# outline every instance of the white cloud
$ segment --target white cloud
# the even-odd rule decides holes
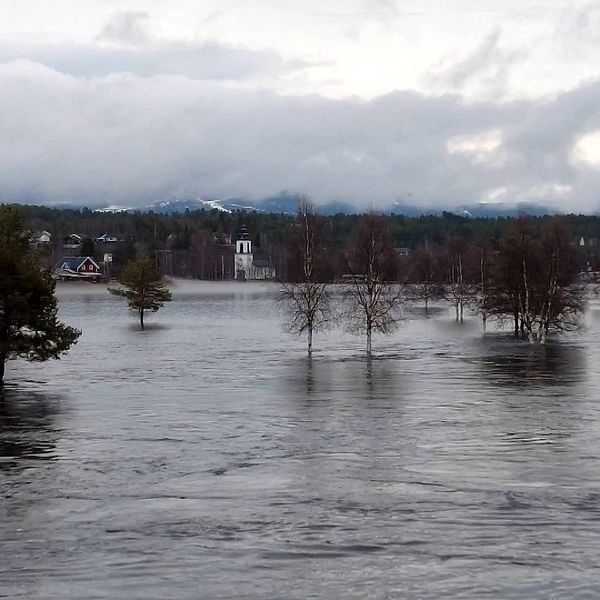
[[[491,189],[485,190],[479,201],[484,204],[504,204],[511,205],[525,203],[536,203],[560,212],[566,212],[570,210],[577,210],[578,206],[573,206],[571,202],[573,195],[573,186],[552,182],[540,182],[525,188],[521,188],[512,185],[496,187]]]
[[[23,48],[0,44],[0,63],[21,59],[37,62],[62,73],[79,77],[107,76],[112,74],[129,73],[145,76],[160,74],[177,74],[196,79],[247,80],[259,81],[263,78],[282,76],[312,66],[299,61],[287,61],[271,50],[253,50],[242,47],[229,46],[210,41],[199,44],[172,43],[143,48],[103,47],[89,45],[79,46],[56,44],[44,46]]]
[[[425,80],[427,86],[435,90],[460,92],[475,96],[496,99],[504,97],[507,91],[511,69],[526,57],[522,50],[503,48],[501,44],[501,33],[500,29],[495,29],[484,38],[479,45],[465,56],[457,60],[453,55],[445,57],[440,66],[427,76]]]
[[[600,130],[581,135],[576,141],[572,149],[571,156],[574,163],[589,166],[596,168],[600,168]]]
[[[485,190],[480,198],[480,203],[498,203],[506,201],[508,197],[509,192],[508,188],[504,186],[501,186],[486,190]]]
[[[369,99],[395,90],[410,89],[431,93],[455,92],[471,99],[492,99],[537,98],[573,87],[600,73],[596,30],[598,20],[593,9],[569,0],[506,0],[500,4],[455,0],[325,0],[317,5],[301,0],[247,0],[129,0],[126,12],[116,12],[125,5],[113,0],[53,0],[51,11],[46,0],[28,0],[23,2],[0,3],[0,40],[12,46],[42,48],[59,45],[77,55],[82,48],[92,55],[94,47],[111,45],[132,50],[147,46],[156,53],[158,43],[183,47],[200,47],[208,43],[226,48],[243,48],[253,52],[272,53],[286,63],[318,63],[316,68],[259,82],[274,90],[297,94],[318,93],[337,98],[353,95]],[[81,65],[79,72],[88,74],[90,67]],[[80,64],[94,59],[82,56]],[[33,58],[26,52],[18,58]]]
[[[148,23],[150,15],[146,12],[121,12],[113,14],[102,29],[97,38],[102,41],[106,41],[136,45],[140,45],[149,39]]]
[[[501,129],[492,129],[472,134],[462,134],[454,136],[448,139],[446,143],[447,150],[449,154],[458,154],[463,155],[472,161],[476,164],[481,164],[500,165],[506,158],[505,153],[500,152],[502,148],[503,136]]]
[[[62,42],[39,43],[9,43],[0,39],[0,63],[22,59],[37,62],[57,71],[79,77],[90,77],[105,76],[118,73],[129,73],[145,76],[160,74],[177,74],[196,79],[208,79],[253,82],[262,86],[279,78],[314,65],[306,61],[285,59],[274,50],[261,48],[251,48],[238,44],[227,43],[212,39],[194,40],[178,40],[152,34],[149,27],[150,19],[147,12],[124,12],[113,14],[98,34],[90,41],[83,43]]]

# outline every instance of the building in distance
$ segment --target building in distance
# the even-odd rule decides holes
[[[75,249],[80,247],[83,242],[83,236],[73,233],[63,238],[63,248],[68,249]]]
[[[276,278],[276,272],[267,257],[255,257],[253,252],[252,245],[246,226],[242,226],[235,243],[234,264],[234,279],[239,280],[271,280]]]
[[[51,235],[48,231],[42,230],[44,231],[37,231],[32,234],[29,239],[30,244],[36,248],[43,245],[51,243],[52,239]]]
[[[86,256],[64,256],[56,264],[54,270],[56,277],[61,280],[98,280],[102,275],[102,270],[92,257]]]
[[[119,242],[119,240],[116,236],[105,233],[95,238],[94,237],[94,242],[98,244],[113,244]]]

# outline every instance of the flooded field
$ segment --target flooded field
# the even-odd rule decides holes
[[[600,594],[600,308],[590,308],[582,331],[535,347],[494,330],[483,336],[478,320],[455,324],[450,310],[440,309],[430,318],[414,312],[392,337],[375,339],[373,359],[364,358],[363,340],[336,330],[316,337],[314,359],[306,359],[303,342],[284,333],[272,285],[181,283],[174,288],[174,301],[148,320],[148,330],[139,332],[123,301],[92,285],[65,285],[59,289],[61,318],[84,331],[80,341],[63,360],[44,364],[8,363],[6,399],[0,405],[0,598],[55,599],[401,598],[597,598]]]

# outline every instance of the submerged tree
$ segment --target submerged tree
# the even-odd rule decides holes
[[[578,262],[575,249],[571,243],[572,237],[566,221],[557,217],[545,223],[540,238],[534,235],[531,219],[519,218],[501,241],[497,255],[494,312],[500,316],[511,315],[514,321],[515,334],[526,334],[531,341],[545,342],[550,330],[568,330],[577,327],[584,308],[585,298],[583,286],[577,284]]]
[[[164,284],[160,273],[149,260],[129,261],[118,280],[123,288],[109,288],[110,293],[127,299],[129,308],[138,312],[141,330],[144,330],[144,311],[157,311],[167,302],[171,300],[171,294]]]
[[[289,317],[289,322],[286,328],[288,332],[299,335],[307,334],[307,353],[312,355],[313,333],[329,326],[332,320],[331,299],[328,282],[329,277],[325,263],[325,255],[322,240],[322,219],[316,212],[314,205],[307,199],[303,199],[299,202],[296,222],[292,232],[289,247],[288,277],[290,281],[282,284],[281,299],[284,303]]]
[[[467,251],[467,245],[465,239],[459,236],[452,236],[447,239],[445,244],[448,279],[448,288],[447,299],[455,306],[456,321],[463,322],[464,314],[464,307],[469,298],[470,290],[466,276],[465,256]]]
[[[424,302],[425,306],[425,315],[429,316],[429,303],[444,297],[444,289],[439,279],[437,253],[427,241],[425,245],[418,247],[415,253],[411,278],[412,282],[409,289],[409,299]]]
[[[351,278],[351,283],[346,293],[346,309],[345,314],[349,330],[366,335],[366,350],[369,355],[372,349],[372,332],[390,334],[397,329],[399,317],[400,298],[399,287],[394,279],[396,272],[396,257],[389,233],[384,220],[381,216],[371,213],[361,218],[358,226],[348,245],[346,256]]]
[[[538,340],[544,343],[551,329],[561,331],[577,328],[585,305],[584,287],[575,283],[578,275],[578,259],[576,252],[571,244],[572,236],[569,226],[564,218],[556,217],[545,224],[542,230],[540,242],[540,260],[539,281],[537,293],[539,297],[535,332]]]
[[[492,247],[487,240],[482,239],[467,250],[467,260],[470,279],[473,283],[473,293],[470,297],[470,305],[474,313],[478,314],[482,319],[483,329],[485,333],[487,322],[494,309],[496,293],[494,289],[492,273],[493,261]]]
[[[57,318],[57,302],[54,294],[55,282],[49,269],[42,267],[30,249],[23,221],[14,209],[2,206],[0,210],[0,387],[3,381],[6,361],[11,358],[21,357],[31,361],[43,361],[53,358],[57,359],[76,342],[81,332],[60,322]]]

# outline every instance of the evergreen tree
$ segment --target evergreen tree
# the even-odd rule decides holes
[[[95,255],[95,246],[94,241],[90,238],[84,238],[81,245],[81,256],[89,256],[93,258]]]
[[[152,264],[149,260],[129,261],[118,280],[123,288],[109,288],[110,293],[127,299],[129,308],[138,311],[141,329],[144,330],[144,311],[149,310],[156,312],[166,302],[171,300],[171,295],[169,291],[164,285],[161,274]]]
[[[6,361],[11,358],[21,357],[31,361],[43,361],[53,358],[58,358],[76,342],[80,334],[78,330],[63,324],[57,319],[57,302],[54,294],[55,283],[50,270],[41,266],[28,244],[28,233],[25,229],[23,220],[13,207],[0,206],[0,386],[2,386]]]

